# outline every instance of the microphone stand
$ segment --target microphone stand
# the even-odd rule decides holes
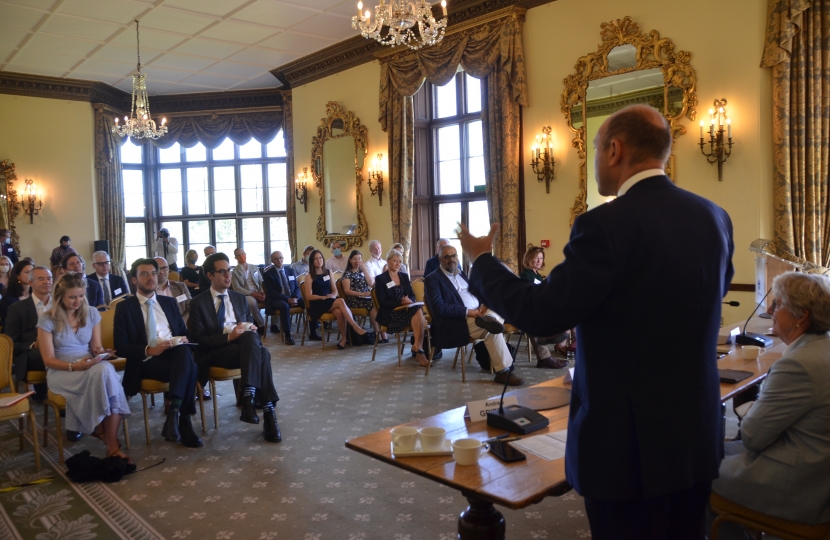
[[[742,333],[735,336],[735,344],[757,346],[763,348],[771,346],[773,342],[772,338],[760,334],[752,333],[747,333],[746,329],[749,321],[763,303],[771,291],[771,287],[757,305],[745,323],[744,328]]]

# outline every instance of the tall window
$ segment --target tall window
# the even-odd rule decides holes
[[[288,243],[286,212],[286,158],[283,135],[281,130],[272,142],[262,144],[253,139],[244,145],[237,145],[228,139],[211,151],[200,144],[190,148],[183,148],[177,143],[166,149],[159,149],[149,144],[138,146],[128,140],[121,148],[124,184],[127,266],[138,258],[152,256],[152,243],[159,228],[167,228],[172,236],[180,241],[178,264],[183,267],[185,251],[195,249],[203,259],[203,248],[210,243],[230,257],[234,249],[241,247],[246,251],[249,264],[265,264],[271,251],[281,250],[288,261],[292,256]]]
[[[459,71],[445,86],[437,87],[426,81],[414,98],[415,120],[415,192],[413,215],[413,269],[423,270],[427,259],[434,254],[434,245],[438,238],[445,237],[462,253],[456,232],[458,223],[465,223],[476,236],[489,232],[489,214],[485,191],[486,179],[485,175],[481,113],[481,81]]]

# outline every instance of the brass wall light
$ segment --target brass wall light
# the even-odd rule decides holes
[[[308,168],[304,166],[302,174],[298,174],[297,181],[295,187],[295,193],[296,199],[303,205],[305,213],[307,213],[308,193]]]
[[[33,224],[33,217],[39,213],[43,205],[42,196],[38,190],[37,192],[32,179],[26,179],[21,199],[22,208],[24,213],[30,217],[30,223]]]
[[[555,162],[553,158],[551,144],[552,140],[551,135],[552,128],[548,126],[542,128],[542,134],[536,136],[536,142],[531,149],[531,164],[533,172],[537,174],[537,178],[539,182],[545,182],[546,188],[546,192],[549,193],[550,182],[554,177],[554,168]]]
[[[722,182],[722,169],[723,165],[731,154],[732,145],[731,122],[727,115],[726,109],[727,99],[714,100],[714,108],[709,109],[710,123],[708,132],[710,150],[708,154],[704,149],[704,121],[700,120],[700,141],[699,145],[703,154],[709,163],[713,164],[717,163],[718,169],[718,180]],[[724,137],[726,133],[726,142]]]
[[[369,172],[368,186],[371,194],[373,196],[377,194],[379,198],[380,207],[382,204],[383,186],[384,184],[382,168],[383,159],[383,153],[377,154],[377,158],[370,167]],[[372,181],[375,180],[376,187],[372,187]]]

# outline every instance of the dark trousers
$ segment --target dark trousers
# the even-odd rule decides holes
[[[198,369],[190,346],[179,346],[168,349],[158,356],[153,357],[142,363],[141,374],[142,379],[152,379],[169,383],[171,397],[182,399],[181,413],[192,415],[196,413],[195,404],[195,391],[198,373]]]
[[[199,379],[203,385],[207,382],[210,367],[221,367],[227,369],[241,369],[241,383],[243,387],[250,386],[256,388],[258,397],[261,402],[275,402],[279,400],[274,384],[269,351],[263,346],[257,333],[250,331],[246,331],[237,339],[225,345],[199,352]]]
[[[282,330],[286,335],[290,335],[290,311],[291,307],[286,301],[278,300],[270,300],[268,309],[269,313],[279,309],[280,314],[280,323]],[[298,303],[295,307],[303,308],[305,307],[303,299],[298,299]]]
[[[690,489],[648,499],[621,501],[601,501],[585,498],[584,502],[591,529],[591,535],[594,540],[704,540],[705,514],[711,490],[711,481],[696,484]]]
[[[26,374],[30,371],[46,371],[40,350],[36,348],[28,349],[27,354],[22,354],[15,358],[13,362],[16,376],[19,382],[25,380]],[[38,397],[46,394],[47,390],[46,384],[34,384],[34,388]]]

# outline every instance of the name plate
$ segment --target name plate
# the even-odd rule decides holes
[[[475,401],[466,403],[470,415],[470,419],[472,423],[478,422],[486,420],[486,413],[491,411],[498,410],[499,408],[500,399],[496,398],[497,399]],[[518,405],[518,401],[516,396],[505,396],[504,401],[504,406],[513,405]]]
[[[571,367],[573,368],[569,368],[567,373],[566,373],[564,378],[564,382],[572,382],[574,376],[575,368]]]

